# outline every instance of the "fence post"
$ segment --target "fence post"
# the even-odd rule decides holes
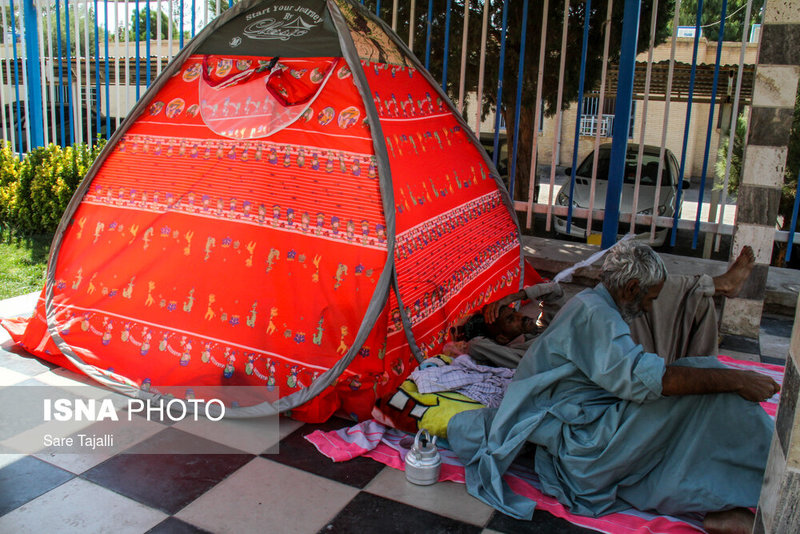
[[[641,0],[625,0],[622,32],[621,47],[614,122],[616,127],[614,128],[605,207],[601,245],[603,249],[609,248],[616,242],[619,219],[619,207],[625,171],[625,164],[631,111]]]
[[[31,148],[43,146],[44,142],[43,101],[41,89],[41,72],[39,44],[38,17],[34,4],[34,0],[23,0],[24,16],[24,32],[26,55],[27,92],[28,108],[27,126],[30,132]]]

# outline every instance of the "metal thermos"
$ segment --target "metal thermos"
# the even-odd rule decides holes
[[[438,481],[441,467],[441,458],[436,445],[436,437],[431,438],[429,432],[425,429],[420,429],[416,435],[413,446],[407,454],[405,460],[405,471],[407,480],[418,485],[429,485]]]

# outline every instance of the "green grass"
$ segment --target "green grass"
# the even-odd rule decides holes
[[[40,290],[44,284],[50,245],[52,240],[52,234],[40,234],[28,236],[21,236],[7,230],[1,230],[0,235],[0,300]]]

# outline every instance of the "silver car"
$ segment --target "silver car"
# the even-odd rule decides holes
[[[652,215],[657,183],[660,147],[645,144],[642,157],[642,166],[637,209],[638,214]],[[662,176],[656,216],[670,217],[674,216],[679,169],[675,156],[669,149],[665,149],[665,161],[662,167]],[[625,174],[621,197],[620,216],[631,213],[635,182],[639,144],[628,144],[625,165]],[[589,201],[593,159],[593,153],[590,153],[577,168],[572,204],[576,208],[589,208]],[[605,204],[611,149],[611,143],[599,146],[598,165],[594,198],[594,208],[603,210]],[[588,238],[585,219],[573,218],[570,231],[567,232],[566,217],[554,216],[554,227],[557,233],[580,238]],[[657,228],[654,239],[650,239],[650,224],[636,226],[635,231],[637,239],[646,239],[653,246],[662,246],[670,229],[665,227]],[[569,206],[569,180],[566,181],[556,198],[556,205]],[[595,220],[592,225],[594,233],[600,233],[602,229],[602,220]],[[620,222],[619,231],[627,232],[629,223]],[[684,180],[682,186],[685,190],[689,186],[689,182]],[[571,169],[567,168],[566,175],[571,175]]]

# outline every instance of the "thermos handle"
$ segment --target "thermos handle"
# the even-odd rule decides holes
[[[420,442],[420,437],[424,432],[426,442],[435,448],[436,444],[437,436],[431,437],[430,433],[424,428],[418,431],[415,437],[414,446],[414,450],[421,451]]]

